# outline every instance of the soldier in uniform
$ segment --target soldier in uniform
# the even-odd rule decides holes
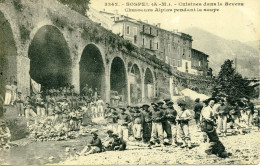
[[[205,102],[208,106],[203,109],[201,113],[201,121],[203,125],[203,131],[206,132],[207,136],[208,136],[210,145],[209,146],[205,152],[209,155],[212,154],[218,155],[220,157],[227,157],[227,153],[225,152],[225,148],[223,144],[220,141],[217,133],[215,127],[216,125],[214,117],[215,118],[213,107],[215,102],[215,100],[214,98],[210,98],[205,101]]]
[[[18,114],[18,116],[25,116],[24,111],[24,104],[25,100],[24,102],[24,97],[23,97],[21,92],[18,92],[18,95],[15,102],[13,103],[16,103],[16,107]]]
[[[101,96],[98,96],[98,99],[96,103],[98,112],[98,117],[103,117],[104,113],[104,103],[102,99],[101,100]]]
[[[203,107],[203,106],[200,102],[200,98],[196,98],[198,99],[195,99],[195,103],[196,103],[194,107],[195,118],[194,116],[194,118],[196,122],[197,128],[199,128],[200,118],[201,111]]]
[[[183,142],[182,146],[180,147],[184,147],[188,146],[188,148],[191,148],[191,144],[189,128],[189,121],[192,119],[190,110],[186,109],[186,104],[184,100],[181,100],[177,102],[178,106],[182,109],[181,110],[177,112],[176,120],[178,124],[178,132]]]
[[[160,109],[159,108],[154,102],[153,104],[154,110],[152,112],[152,128],[151,139],[150,143],[153,144],[159,144],[157,143],[163,144],[163,130],[162,123],[164,116],[164,112]]]
[[[130,118],[128,114],[126,114],[126,109],[122,107],[120,107],[121,113],[119,114],[118,125],[118,132],[120,139],[125,140],[123,141],[128,141],[128,123],[130,122]]]
[[[133,127],[134,136],[137,141],[141,141],[142,139],[142,129],[143,119],[143,115],[141,111],[140,110],[139,106],[135,106],[135,112],[133,116],[134,116],[134,120]]]
[[[142,107],[143,109],[144,120],[143,125],[143,142],[145,143],[149,143],[151,138],[152,124],[152,113],[149,109],[150,105],[146,104],[145,103]]]
[[[113,137],[113,131],[112,130],[108,130],[107,133],[107,137],[102,141],[103,147],[105,151],[110,151],[114,149],[112,149]]]
[[[216,113],[218,116],[218,128],[220,135],[224,136],[225,138],[227,131],[227,120],[229,113],[229,109],[227,101],[224,99],[220,99],[220,106],[217,108]]]
[[[113,131],[113,133],[118,133],[118,128],[117,124],[118,120],[118,114],[115,108],[109,108],[111,109],[107,112],[106,113],[105,118],[107,121],[107,127],[108,129]]]
[[[170,142],[171,145],[175,147],[177,142],[177,132],[176,121],[177,111],[174,109],[173,104],[174,104],[173,101],[169,101],[166,103],[168,108],[167,107],[166,114],[166,119],[168,123],[169,124],[170,124],[171,131],[172,135]]]

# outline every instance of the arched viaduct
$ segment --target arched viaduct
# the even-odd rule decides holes
[[[158,75],[168,75],[169,69],[161,66],[161,62],[153,57],[142,52],[120,37],[105,29],[87,18],[56,1],[48,0],[34,1],[36,0],[20,0],[18,1],[5,1],[0,4],[0,37],[1,77],[1,93],[4,93],[4,87],[8,81],[16,80],[18,83],[18,88],[22,93],[26,95],[30,94],[30,80],[32,79],[46,88],[62,86],[68,83],[75,86],[76,91],[79,92],[87,83],[89,87],[97,88],[99,93],[105,101],[110,101],[110,95],[112,91],[117,91],[119,95],[122,95],[127,103],[133,103],[137,94],[141,99],[156,97],[158,87]]]

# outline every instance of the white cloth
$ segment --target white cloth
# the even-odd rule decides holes
[[[41,90],[41,84],[39,84],[32,79],[31,80],[32,91],[36,94],[40,92]]]
[[[201,112],[201,114],[206,120],[210,120],[211,121],[214,119],[215,111],[213,110],[214,109],[209,106],[206,106],[208,107],[203,108]]]

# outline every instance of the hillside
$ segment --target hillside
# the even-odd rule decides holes
[[[197,28],[190,28],[183,31],[188,34],[192,35],[194,41],[193,42],[193,48],[194,48],[206,53],[206,54],[210,55],[209,60],[209,65],[213,70],[215,75],[219,72],[220,68],[220,67],[226,59],[229,59],[234,60],[237,56],[237,68],[239,73],[246,77],[254,77],[259,75],[259,51],[249,46],[253,44],[254,43],[247,44],[234,40],[228,40],[201,29]]]

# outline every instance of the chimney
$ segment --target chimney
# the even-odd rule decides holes
[[[160,28],[160,25],[162,24],[158,23],[157,24],[156,26]]]
[[[118,10],[114,10],[114,14],[118,14]]]

